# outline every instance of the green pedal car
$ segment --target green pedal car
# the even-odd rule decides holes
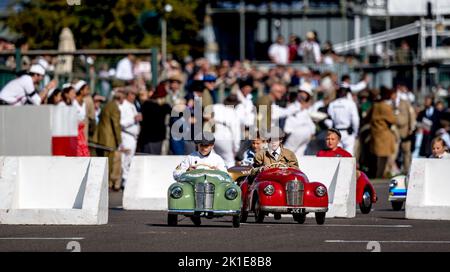
[[[176,226],[178,222],[178,215],[183,215],[191,218],[191,219],[196,226],[201,225],[201,216],[210,219],[215,217],[232,216],[232,225],[236,228],[240,226],[241,196],[241,190],[227,173],[216,170],[196,169],[185,173],[180,177],[178,182],[173,183],[168,190],[168,226]]]

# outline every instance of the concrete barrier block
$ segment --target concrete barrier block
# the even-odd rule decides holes
[[[87,225],[107,224],[108,219],[108,166],[106,158],[43,157],[0,157],[0,224]]]
[[[321,182],[327,187],[329,196],[329,210],[326,215],[326,217],[333,217],[352,218],[356,216],[356,162],[354,158],[335,158],[308,156],[297,157],[300,170],[303,171],[311,182]],[[312,213],[307,216],[314,216]]]
[[[128,178],[125,188],[123,200],[123,208],[127,210],[167,210],[167,188],[174,182],[173,175],[173,171],[181,162],[185,156],[152,156],[135,156],[132,161]]]
[[[442,159],[418,159],[413,159],[409,176],[409,180],[405,211],[405,217],[408,219],[445,220],[450,220],[450,183],[448,177],[450,166],[450,160]]]

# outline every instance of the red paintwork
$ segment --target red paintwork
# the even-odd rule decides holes
[[[360,204],[362,200],[364,191],[367,186],[371,191],[372,193],[372,202],[376,204],[377,198],[376,193],[374,188],[370,181],[366,175],[366,174],[360,171],[360,175],[357,180],[356,189],[356,204]],[[335,151],[328,149],[322,150],[317,153],[317,157],[352,157],[352,155],[340,147],[338,147]]]
[[[322,197],[316,196],[315,191],[316,187],[320,185],[324,185],[318,182],[310,182],[304,173],[297,169],[293,168],[271,168],[260,173],[249,187],[247,179],[241,185],[243,205],[244,209],[248,211],[251,211],[253,207],[251,207],[253,195],[258,194],[259,203],[263,206],[288,206],[286,203],[285,187],[287,182],[291,181],[296,179],[304,183],[304,188],[303,207],[328,207],[328,194]],[[274,186],[275,190],[274,194],[270,196],[265,195],[263,190],[268,184],[272,184]]]
[[[372,202],[375,203],[377,202],[377,197],[376,192],[374,188],[369,179],[365,173],[360,171],[360,175],[357,180],[356,189],[356,203],[359,204],[361,203],[363,197],[364,189],[367,187],[371,190],[372,194]]]

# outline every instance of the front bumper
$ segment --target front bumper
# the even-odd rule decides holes
[[[328,207],[305,207],[285,206],[261,206],[261,210],[265,212],[276,213],[290,213],[288,214],[295,213],[306,213],[313,212],[311,213],[320,212],[326,212],[328,211]]]
[[[189,210],[169,209],[168,212],[170,214],[191,215],[203,216],[207,217],[224,216],[231,216],[240,215],[241,211],[239,210]]]
[[[406,196],[389,196],[389,197],[388,201],[393,202],[405,202],[406,200]]]
[[[402,201],[402,202],[406,201],[407,194],[407,190],[405,189],[391,189],[389,192],[389,196],[388,201]]]

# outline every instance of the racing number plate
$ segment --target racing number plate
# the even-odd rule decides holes
[[[304,209],[300,208],[292,208],[288,209],[289,212],[293,214],[302,213],[304,213]]]

